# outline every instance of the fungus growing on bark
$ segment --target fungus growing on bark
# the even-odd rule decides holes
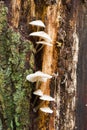
[[[54,46],[49,42],[45,41],[39,41],[35,43],[40,44],[51,46]]]
[[[41,111],[47,113],[53,113],[53,109],[52,111],[49,107],[44,107],[40,108]]]
[[[42,93],[41,89],[39,89],[35,91],[34,90],[33,94],[38,96],[42,96],[43,95],[43,91]]]
[[[43,95],[39,98],[42,100],[47,101],[54,101],[56,100],[52,97],[48,95]]]
[[[42,96],[43,94],[44,93],[40,90],[42,89],[38,89],[32,93],[37,96]],[[36,97],[33,103],[33,107],[34,106],[37,100],[37,97]],[[38,107],[37,106],[37,108],[38,108]],[[34,110],[35,110],[35,109],[34,108]]]
[[[48,78],[49,79],[53,77],[52,76],[48,74],[46,74],[40,71],[38,71],[32,74],[30,74],[26,76],[26,79],[31,82],[35,82],[39,81],[46,82]]]
[[[31,36],[35,36],[40,37],[46,41],[51,42],[52,42],[52,40],[48,34],[43,31],[37,31],[39,32],[34,32],[29,35]]]
[[[29,23],[29,24],[37,26],[44,27],[45,29],[45,24],[40,20],[36,20]]]

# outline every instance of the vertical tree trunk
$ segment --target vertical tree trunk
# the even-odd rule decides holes
[[[79,0],[19,0],[13,0],[9,1],[0,1],[0,17],[1,15],[0,24],[0,70],[0,74],[2,78],[0,80],[0,119],[4,130],[37,130],[72,130],[76,129],[76,113],[77,83],[77,67],[79,46],[78,25],[78,14],[80,6],[83,2]],[[42,103],[38,100],[33,108],[34,95],[32,94],[35,89],[35,84],[33,84],[34,88],[30,83],[26,81],[26,74],[32,73],[37,70],[40,70],[48,74],[53,75],[53,78],[44,83],[41,83],[39,88],[46,94],[50,95],[55,98],[55,102],[49,103],[51,102],[46,102],[41,106],[50,106],[53,110],[53,114],[48,114],[44,113],[39,110],[36,112],[33,111],[36,106]],[[29,21],[37,20],[39,19],[45,23],[46,27],[44,30],[52,39],[52,46],[45,46],[41,51],[37,52],[35,43],[39,38],[32,37],[34,38],[29,37],[29,33],[39,30],[34,26],[29,25]],[[6,12],[8,7],[8,13]],[[39,28],[40,32],[42,30]],[[41,47],[39,45],[38,49]]]

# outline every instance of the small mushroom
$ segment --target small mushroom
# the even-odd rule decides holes
[[[41,96],[43,95],[43,91],[42,93],[41,89],[38,89],[32,93],[37,96]],[[33,106],[34,106],[37,100],[37,97],[34,99]]]
[[[48,95],[43,95],[39,98],[42,100],[47,101],[54,101],[56,100],[52,97]]]
[[[45,29],[45,24],[40,20],[36,20],[29,23],[29,24],[37,26],[44,27]]]
[[[32,36],[36,36],[40,37],[46,41],[51,42],[52,42],[52,40],[48,34],[43,31],[37,31],[39,32],[34,32],[29,35]]]
[[[51,46],[54,46],[49,42],[43,41],[39,41],[35,43],[40,44]]]
[[[39,89],[35,91],[34,90],[33,94],[38,96],[42,96],[43,95],[43,91],[42,93],[41,89]]]
[[[49,79],[53,77],[52,76],[48,74],[46,74],[40,71],[38,71],[32,74],[30,74],[26,76],[26,79],[31,82],[35,82],[39,81],[46,82],[48,78]]]
[[[40,108],[41,111],[47,113],[53,113],[53,109],[52,111],[49,107],[44,107]]]

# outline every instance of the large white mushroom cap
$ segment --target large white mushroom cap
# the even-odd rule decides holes
[[[48,95],[43,95],[39,98],[42,100],[47,101],[54,101],[56,100],[52,97]]]
[[[43,91],[42,93],[41,89],[39,89],[33,92],[34,95],[42,96],[43,95]]]
[[[26,78],[28,81],[33,82],[39,81],[46,82],[48,78],[49,79],[53,77],[52,76],[44,73],[40,71],[38,71],[32,74],[27,75]]]
[[[37,26],[44,27],[45,29],[45,24],[40,20],[36,20],[29,23],[29,24]]]
[[[41,111],[47,113],[53,113],[53,109],[52,111],[49,107],[44,107],[40,108]]]
[[[48,34],[43,31],[37,31],[39,32],[34,32],[29,35],[32,36],[36,36],[40,37],[46,41],[51,42],[52,42],[52,40]]]

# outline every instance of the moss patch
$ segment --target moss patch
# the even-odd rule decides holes
[[[34,49],[33,45],[30,41],[26,40],[22,40],[22,38],[19,32],[15,31],[12,27],[8,27],[7,20],[7,7],[5,7],[3,3],[0,3],[0,78],[1,76],[0,81],[0,109],[2,116],[3,114],[4,123],[3,122],[1,116],[0,119],[2,124],[3,130],[4,130],[4,126],[3,125],[5,122],[6,124],[5,130],[15,130],[13,129],[20,130],[24,129],[28,130],[29,128],[30,116],[29,118],[30,107],[30,103],[31,95],[32,85],[26,81],[26,75],[33,72],[34,68]]]

